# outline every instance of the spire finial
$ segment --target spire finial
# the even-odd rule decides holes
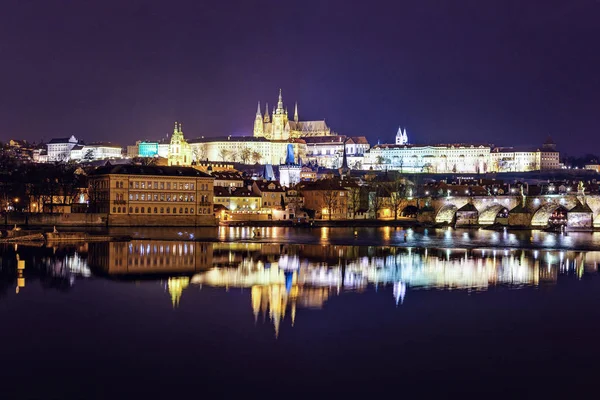
[[[298,114],[298,103],[296,102],[295,104],[294,119],[295,122],[298,122],[299,119]]]
[[[261,114],[260,105],[260,101],[258,101],[257,112],[256,111],[256,116],[262,116]]]
[[[179,123],[179,132],[182,133],[182,123]]]
[[[279,93],[279,95],[277,108],[278,114],[283,114],[284,110],[283,107],[282,92],[280,88]]]

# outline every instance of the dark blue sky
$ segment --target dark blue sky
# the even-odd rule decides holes
[[[600,2],[596,0],[514,0],[312,1],[189,1],[126,0],[114,1],[4,0],[0,18],[0,141],[11,138],[46,139],[73,134],[87,141],[108,140],[125,145],[137,139],[156,138],[170,131],[174,120],[182,121],[186,137],[250,133],[258,99],[273,106],[280,86],[291,114],[294,101],[299,101],[301,119],[325,119],[332,128],[342,134],[365,135],[372,141],[391,141],[399,125],[406,126],[412,142],[490,142],[499,145],[538,145],[550,134],[562,150],[571,153],[600,152]]]

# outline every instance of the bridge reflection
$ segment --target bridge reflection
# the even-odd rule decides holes
[[[174,307],[178,306],[183,293],[189,285],[231,288],[250,288],[251,306],[256,320],[261,316],[270,319],[278,335],[281,323],[289,317],[290,325],[295,323],[297,310],[304,308],[322,308],[328,299],[345,291],[362,291],[371,286],[388,289],[396,304],[402,304],[411,290],[425,289],[483,291],[495,286],[514,288],[555,283],[560,274],[573,274],[579,276],[597,271],[600,252],[478,249],[474,250],[454,249],[407,248],[383,246],[289,245],[262,243],[217,243],[137,240],[129,243],[114,243],[90,244],[89,260],[95,271],[121,278],[169,274],[166,285]]]
[[[86,278],[93,275],[119,279],[157,279],[169,294],[173,308],[185,301],[185,292],[192,287],[201,288],[205,286],[227,289],[249,289],[250,308],[256,320],[271,321],[278,336],[282,322],[287,321],[293,326],[301,309],[321,309],[331,297],[347,292],[361,292],[375,286],[398,305],[410,301],[412,290],[450,290],[485,291],[492,287],[515,288],[553,284],[562,276],[570,275],[580,279],[584,274],[597,273],[600,260],[600,252],[505,249],[443,249],[382,246],[343,246],[314,244],[308,245],[260,243],[218,243],[161,240],[134,240],[130,242],[93,243],[77,249],[30,248],[0,249],[2,256],[0,263],[1,283],[8,282],[22,292],[26,292],[25,281],[36,277],[59,277],[60,286],[72,286],[77,278]]]

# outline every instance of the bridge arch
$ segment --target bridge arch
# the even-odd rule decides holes
[[[498,203],[494,203],[483,210],[479,213],[479,225],[491,225],[495,223],[498,215],[505,210],[509,210],[503,205]]]
[[[534,227],[544,227],[548,225],[549,219],[555,211],[563,206],[556,203],[552,202],[548,203],[542,205],[534,214],[531,221],[531,225]]]
[[[435,218],[435,222],[438,223],[452,223],[455,217],[457,209],[458,209],[456,205],[452,204],[445,204],[437,213]]]
[[[419,212],[419,209],[414,205],[408,205],[403,209],[402,210],[400,215],[403,217],[416,217]]]

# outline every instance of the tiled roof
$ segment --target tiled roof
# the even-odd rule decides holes
[[[212,178],[211,176],[192,167],[170,166],[146,166],[126,164],[127,165],[118,165],[114,166],[109,164],[98,168],[89,175],[106,175],[110,174],[129,175],[169,176],[196,177],[201,177]]]

